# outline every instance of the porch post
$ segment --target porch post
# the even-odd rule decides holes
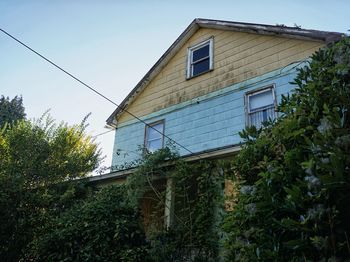
[[[165,226],[167,229],[171,226],[173,222],[174,210],[174,202],[175,198],[174,193],[174,183],[172,178],[168,178],[167,180],[166,189],[165,208]]]

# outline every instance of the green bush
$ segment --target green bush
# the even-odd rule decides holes
[[[268,261],[343,261],[350,258],[350,244],[349,240],[350,228],[350,84],[350,38],[344,39],[315,53],[309,64],[300,70],[295,80],[297,87],[295,93],[289,97],[284,97],[279,109],[281,116],[276,122],[269,122],[261,131],[251,127],[240,133],[247,143],[234,161],[234,177],[239,185],[239,192],[234,210],[228,214],[225,223],[227,256],[229,260],[246,261],[264,260]]]
[[[125,186],[114,185],[103,188],[93,196],[75,204],[72,208],[63,213],[43,229],[44,233],[37,238],[32,244],[32,253],[27,259],[31,259],[41,261],[145,261],[147,258],[147,246],[142,228],[140,224],[139,213],[137,209],[128,201]]]

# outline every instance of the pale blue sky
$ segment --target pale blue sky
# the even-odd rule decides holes
[[[304,28],[331,31],[346,32],[350,27],[349,20],[350,0],[326,1],[321,0],[263,1],[254,0],[208,1],[160,1],[90,1],[86,0],[66,1],[30,1],[0,0],[0,27],[15,36],[118,103],[122,100],[172,43],[190,23],[196,17],[255,23],[300,25]],[[110,104],[27,50],[0,32],[0,95],[11,96],[22,95],[28,117],[40,117],[49,107],[53,117],[59,121],[65,121],[72,124],[80,122],[87,113],[92,112],[89,122],[90,126],[88,130],[92,135],[104,132],[105,121],[116,107]],[[113,132],[96,138],[107,158],[104,165],[109,165],[112,157]]]

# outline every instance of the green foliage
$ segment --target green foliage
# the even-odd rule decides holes
[[[68,208],[78,199],[85,197],[91,193],[85,186],[83,182],[67,182],[74,179],[83,177],[97,167],[100,160],[100,153],[94,143],[84,133],[84,124],[70,127],[65,124],[55,125],[49,117],[44,117],[35,122],[23,120],[15,123],[0,132],[0,231],[1,235],[0,242],[0,255],[3,260],[10,261],[18,261],[27,252],[28,246],[35,236],[40,233],[42,226],[46,223],[50,222],[52,218]]]
[[[75,204],[74,206],[59,216],[49,225],[43,229],[43,234],[34,242],[33,255],[26,258],[41,261],[145,261],[147,253],[145,238],[140,222],[138,209],[128,201],[127,192],[125,186],[114,185],[102,189],[93,196]]]
[[[349,241],[350,227],[350,213],[349,209],[350,197],[350,85],[350,39],[345,39],[314,54],[309,65],[299,70],[295,83],[298,87],[292,96],[284,97],[279,109],[281,116],[277,122],[268,124],[261,130],[250,128],[242,132],[241,136],[245,139],[246,144],[235,160],[232,177],[239,185],[240,190],[234,210],[227,215],[224,227],[227,235],[226,244],[229,260],[246,261],[263,260],[268,261],[343,261],[350,258],[350,245]]]
[[[145,153],[142,159],[137,162],[137,166],[136,170],[133,174],[128,177],[127,181],[128,193],[128,197],[133,201],[136,206],[140,205],[144,194],[148,187],[152,186],[154,185],[150,182],[157,177],[161,177],[166,178],[168,172],[172,169],[172,165],[177,161],[180,161],[179,156],[174,150],[169,147],[164,148],[159,150],[154,153]],[[133,163],[134,166],[136,163]],[[151,190],[155,190],[154,188]],[[143,149],[140,150],[144,151]]]
[[[181,246],[182,250],[180,249],[183,258],[191,259],[195,261],[215,261],[218,259],[220,227],[219,228],[220,218],[220,212],[223,202],[223,176],[216,161],[202,160],[196,163],[188,163],[179,161],[175,167],[175,172],[170,176],[174,179],[175,185],[175,221],[173,227],[173,231],[180,232],[181,239],[177,239],[172,243],[168,244]]]
[[[26,115],[25,113],[25,109],[24,109],[22,97],[15,96],[11,101],[9,97],[4,98],[3,94],[0,98],[0,130],[4,127],[5,123],[12,124],[16,121],[24,119]]]
[[[220,227],[219,225],[220,217],[220,207],[223,201],[222,194],[222,187],[223,177],[216,161],[200,161],[196,163],[189,163],[180,158],[174,151],[168,148],[164,148],[152,154],[146,154],[136,171],[128,180],[129,195],[134,198],[134,202],[140,205],[140,201],[147,190],[153,191],[157,198],[158,206],[164,215],[166,190],[159,190],[156,185],[156,181],[168,179],[172,179],[174,184],[173,193],[175,197],[174,216],[174,220],[169,228],[151,228],[148,233],[151,245],[149,252],[151,261],[214,261],[218,260]]]

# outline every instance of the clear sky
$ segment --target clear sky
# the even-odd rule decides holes
[[[67,1],[33,1],[0,0],[0,27],[18,38],[101,92],[117,103],[121,101],[189,24],[195,17],[255,23],[295,25],[300,25],[304,28],[347,33],[350,28],[349,18],[350,0],[301,0],[283,1],[268,0],[188,1],[170,1],[162,0],[138,1],[134,0],[114,1],[83,0]],[[22,95],[27,115],[31,118],[39,118],[48,108],[56,120],[73,124],[78,123],[91,111],[89,134],[94,135],[107,131],[104,127],[106,118],[114,111],[115,107],[24,48],[0,32],[0,95],[11,96]],[[110,165],[115,134],[111,132],[96,138],[106,157],[104,165]]]

